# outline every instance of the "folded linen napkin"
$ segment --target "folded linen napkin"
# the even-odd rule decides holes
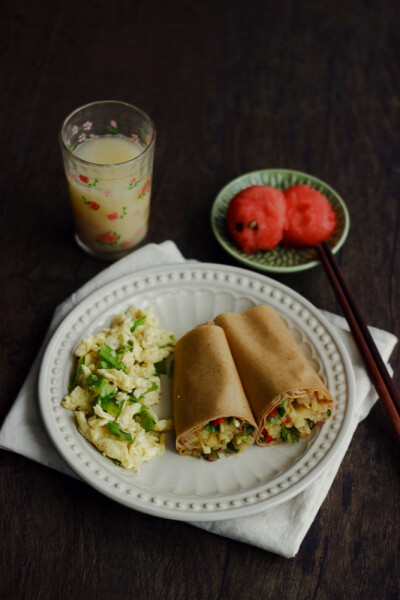
[[[355,417],[351,431],[339,454],[319,479],[292,499],[255,515],[242,518],[211,522],[194,522],[193,525],[214,533],[250,544],[286,557],[293,557],[297,552],[332,484],[358,423],[366,416],[377,399],[377,395],[370,381],[346,322],[341,316],[325,313],[330,322],[336,327],[350,355],[355,373],[357,392]],[[38,407],[37,390],[37,379],[42,356],[48,342],[58,325],[75,306],[92,292],[113,280],[133,272],[160,265],[184,262],[183,257],[173,242],[167,241],[159,245],[150,244],[130,254],[99,273],[57,308],[42,347],[0,431],[0,448],[13,451],[71,476],[78,477],[63,460],[52,444],[43,426]],[[388,360],[397,340],[393,334],[371,327],[371,333],[384,360]]]

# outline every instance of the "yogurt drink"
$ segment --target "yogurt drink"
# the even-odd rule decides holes
[[[72,169],[67,175],[70,197],[77,236],[84,245],[104,252],[123,251],[137,245],[147,234],[152,172],[133,165],[132,160],[141,155],[146,149],[139,142],[123,137],[105,136],[90,139],[77,148],[73,153],[80,161],[76,170]]]

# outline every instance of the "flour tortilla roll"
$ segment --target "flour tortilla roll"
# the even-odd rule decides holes
[[[258,425],[257,443],[262,446],[295,441],[304,436],[308,435],[315,426],[320,425],[332,414],[333,400],[329,392],[317,374],[308,362],[283,321],[271,306],[258,306],[241,314],[225,313],[215,318],[214,322],[224,329],[230,348],[248,400]]]
[[[221,453],[232,454],[243,451],[254,443],[257,426],[248,403],[227,342],[223,329],[214,325],[202,325],[185,334],[177,343],[175,349],[173,392],[173,409],[177,451],[183,455],[202,457],[211,460],[218,459]]]

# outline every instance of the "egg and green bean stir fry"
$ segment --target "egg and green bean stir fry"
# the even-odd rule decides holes
[[[173,352],[176,340],[172,332],[160,328],[158,320],[151,307],[141,310],[131,306],[126,313],[115,317],[110,328],[83,339],[74,352],[77,359],[76,371],[67,396],[63,400],[62,404],[67,409],[74,411],[79,432],[109,458],[122,467],[138,471],[141,464],[163,453],[165,446],[165,432],[172,428],[172,419],[159,420],[151,407],[159,402],[161,390],[161,374],[167,374],[172,364],[168,365],[167,358]]]

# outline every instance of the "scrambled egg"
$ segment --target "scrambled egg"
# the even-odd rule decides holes
[[[151,307],[142,310],[131,307],[123,314],[115,317],[110,328],[82,339],[74,353],[78,360],[75,376],[68,395],[63,399],[62,404],[66,409],[74,411],[78,428],[81,434],[93,444],[106,456],[122,467],[138,472],[141,464],[163,453],[165,446],[165,431],[172,429],[172,419],[159,420],[151,407],[159,402],[161,391],[161,374],[167,372],[166,359],[172,353],[176,341],[172,333],[159,327],[158,320]]]

